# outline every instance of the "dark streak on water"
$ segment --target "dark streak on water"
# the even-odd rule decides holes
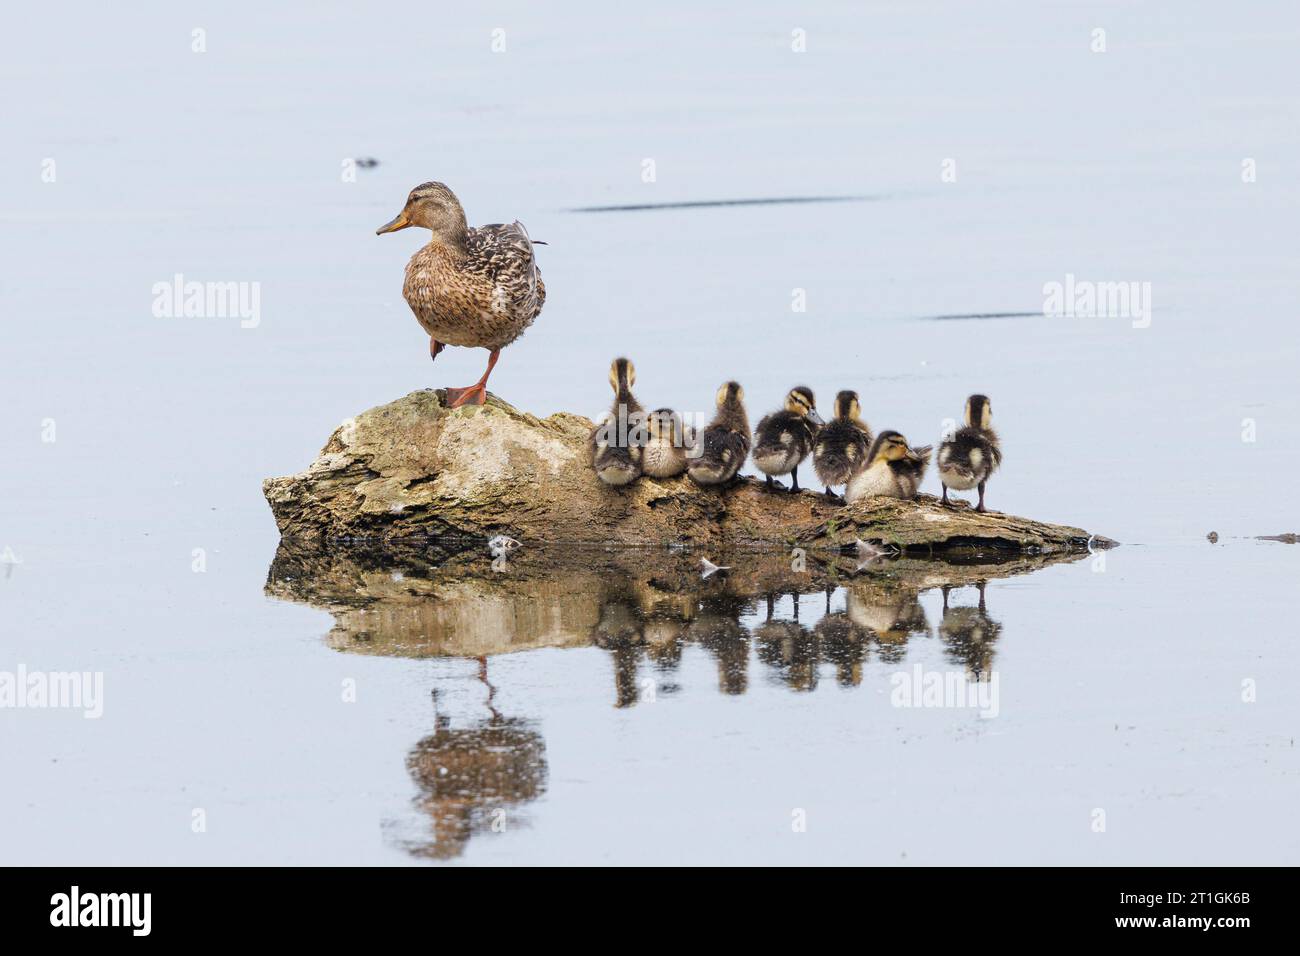
[[[953,314],[946,314],[922,317],[923,320],[933,321],[976,320],[1008,318],[1021,318],[1040,317],[1044,314],[1040,311],[1035,312],[1000,312]]]
[[[805,197],[781,197],[716,200],[707,200],[576,207],[564,211],[575,213],[591,213],[645,211],[671,209],[764,205],[877,201],[889,197],[879,196],[807,196]]]

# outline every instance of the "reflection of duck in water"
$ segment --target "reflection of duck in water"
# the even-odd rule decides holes
[[[730,695],[744,694],[748,686],[749,634],[739,621],[744,608],[743,600],[725,595],[705,598],[701,603],[698,615],[686,631],[687,638],[698,643],[714,657],[717,663],[719,678],[719,692]]]
[[[608,601],[602,606],[599,620],[592,633],[592,641],[597,646],[612,653],[615,672],[616,707],[627,707],[636,703],[639,697],[637,682],[638,666],[644,650],[643,626],[644,622],[639,609],[627,597]]]
[[[450,729],[445,718],[438,718],[436,732],[418,742],[407,757],[406,766],[421,792],[416,805],[432,818],[434,841],[408,847],[413,855],[445,860],[461,855],[472,834],[491,830],[509,805],[532,801],[546,791],[547,767],[544,741],[528,721],[502,717],[492,704],[495,690],[487,680],[487,658],[479,658],[479,678],[487,685],[490,719],[468,728]]]
[[[905,655],[906,644],[912,634],[930,634],[929,625],[917,590],[890,583],[871,581],[855,581],[846,588],[846,613],[854,624],[872,633],[878,646],[881,660],[891,664],[901,662]]]
[[[811,691],[817,687],[819,655],[817,636],[799,621],[799,602],[797,593],[792,595],[793,620],[773,620],[776,594],[767,595],[767,616],[765,622],[757,627],[754,632],[760,660],[777,670],[786,684],[794,690]]]
[[[987,681],[990,677],[994,655],[994,646],[1003,626],[988,615],[985,599],[985,582],[981,581],[976,586],[979,592],[979,601],[976,607],[964,606],[949,608],[948,601],[950,586],[942,587],[943,605],[943,618],[937,631],[946,646],[949,659],[964,665],[968,676],[972,680]]]
[[[828,589],[826,596],[826,612],[813,628],[822,659],[835,665],[837,681],[842,687],[857,686],[861,683],[863,665],[867,659],[870,635],[851,619],[846,611],[830,612],[830,599],[832,590]]]

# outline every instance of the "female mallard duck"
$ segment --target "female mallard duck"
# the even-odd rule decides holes
[[[826,498],[834,500],[836,496],[831,491],[832,485],[845,485],[864,459],[872,443],[872,438],[868,425],[860,418],[860,407],[857,393],[851,390],[843,390],[836,395],[834,418],[818,432],[813,451],[814,468],[818,478],[825,485]]]
[[[818,427],[824,423],[816,410],[813,392],[805,386],[796,386],[787,394],[783,410],[767,415],[761,419],[755,431],[753,458],[756,467],[765,474],[767,487],[773,489],[782,487],[773,477],[788,474],[792,477],[790,492],[795,493],[800,490],[797,478],[797,468],[811,451]]]
[[[609,381],[615,397],[610,411],[598,422],[589,439],[592,466],[599,478],[607,484],[615,486],[628,485],[641,474],[643,443],[638,433],[642,427],[643,410],[630,390],[635,381],[635,368],[628,358],[616,358],[610,366]]]
[[[376,231],[379,235],[418,225],[432,231],[431,241],[415,253],[406,267],[403,295],[429,338],[432,359],[447,345],[490,349],[487,370],[476,385],[445,390],[448,407],[485,403],[487,381],[499,357],[500,350],[520,337],[541,311],[546,293],[534,256],[534,246],[521,222],[468,228],[463,207],[449,188],[440,182],[428,182],[413,188],[401,213]]]
[[[845,495],[847,502],[852,503],[869,496],[879,496],[903,499],[911,499],[915,497],[930,456],[931,446],[911,449],[903,435],[895,431],[882,431],[872,445],[861,467],[848,482]]]
[[[744,395],[742,387],[733,380],[721,385],[715,398],[717,411],[713,420],[700,434],[697,446],[688,457],[688,475],[700,485],[722,485],[731,481],[742,466],[750,450],[750,430],[743,402]]]
[[[976,510],[982,512],[986,511],[984,500],[986,480],[1001,465],[1002,455],[999,439],[991,427],[991,403],[985,395],[978,394],[969,396],[965,408],[965,426],[941,443],[937,460],[937,468],[943,488],[942,502],[949,504],[948,490],[967,490],[978,487],[979,498]]]
[[[642,451],[642,469],[644,474],[653,478],[667,478],[680,475],[688,469],[687,448],[694,444],[692,429],[683,423],[679,415],[671,409],[661,408],[649,413],[646,420],[647,441]]]

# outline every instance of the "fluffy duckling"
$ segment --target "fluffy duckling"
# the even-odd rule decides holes
[[[642,470],[645,475],[655,478],[670,478],[681,474],[687,470],[687,448],[694,444],[693,429],[683,423],[679,415],[671,409],[661,408],[649,413],[646,422],[648,438],[642,453]]]
[[[879,496],[906,499],[914,499],[930,458],[931,446],[912,449],[902,434],[888,429],[878,435],[863,462],[864,466],[855,473],[848,483],[845,497],[850,504],[868,496]]]
[[[713,420],[701,433],[696,447],[691,451],[699,453],[688,457],[688,475],[700,485],[722,485],[731,481],[742,466],[750,450],[750,431],[745,407],[743,389],[737,382],[729,381],[720,386],[715,399],[717,411]]]
[[[815,407],[815,400],[812,390],[802,385],[794,388],[787,394],[783,410],[765,416],[760,420],[754,435],[753,459],[756,467],[765,474],[767,487],[773,489],[783,487],[774,480],[774,476],[791,475],[791,493],[800,491],[797,475],[797,467],[810,453],[819,427],[824,424]]]
[[[487,368],[480,380],[470,387],[446,389],[447,406],[482,405],[486,400],[486,384],[502,349],[520,337],[542,310],[546,291],[534,255],[534,244],[521,222],[468,227],[465,213],[455,194],[442,182],[426,182],[412,189],[401,212],[376,232],[381,235],[418,225],[431,231],[431,240],[411,257],[406,269],[403,294],[421,327],[430,337],[430,354],[434,360],[446,345],[487,348],[490,352]]]
[[[968,397],[965,408],[965,426],[941,443],[937,460],[937,468],[943,488],[942,502],[949,504],[948,490],[967,490],[978,487],[979,498],[976,510],[983,513],[986,509],[984,499],[986,481],[1001,464],[1002,456],[999,439],[991,427],[991,405],[987,396],[976,394]]]
[[[615,397],[611,409],[596,426],[590,437],[591,464],[601,481],[613,486],[622,486],[633,482],[642,472],[643,441],[638,433],[642,428],[643,409],[630,391],[635,381],[635,368],[629,359],[620,357],[614,360],[609,370],[609,381]]]
[[[849,479],[865,458],[872,443],[872,436],[866,423],[862,421],[858,396],[855,391],[845,390],[838,393],[835,400],[834,418],[819,431],[813,449],[813,464],[818,478],[825,487],[826,498],[836,500],[830,487],[834,485],[847,485]]]

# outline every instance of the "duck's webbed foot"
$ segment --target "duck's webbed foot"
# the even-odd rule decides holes
[[[486,387],[483,383],[463,388],[446,388],[446,402],[448,408],[456,408],[468,405],[484,405],[486,400]]]
[[[985,481],[981,481],[978,486],[979,498],[976,510],[981,513],[986,512],[984,497],[985,497]]]
[[[446,345],[431,337],[430,338],[430,348],[429,346],[431,360],[435,360],[440,352],[447,347]]]
[[[485,405],[487,392],[486,387],[490,375],[499,357],[500,349],[492,349],[490,354],[487,368],[479,382],[466,388],[446,388],[446,400],[448,408],[455,408],[467,405]]]
[[[785,486],[770,475],[765,475],[765,484],[768,491],[785,491]]]

